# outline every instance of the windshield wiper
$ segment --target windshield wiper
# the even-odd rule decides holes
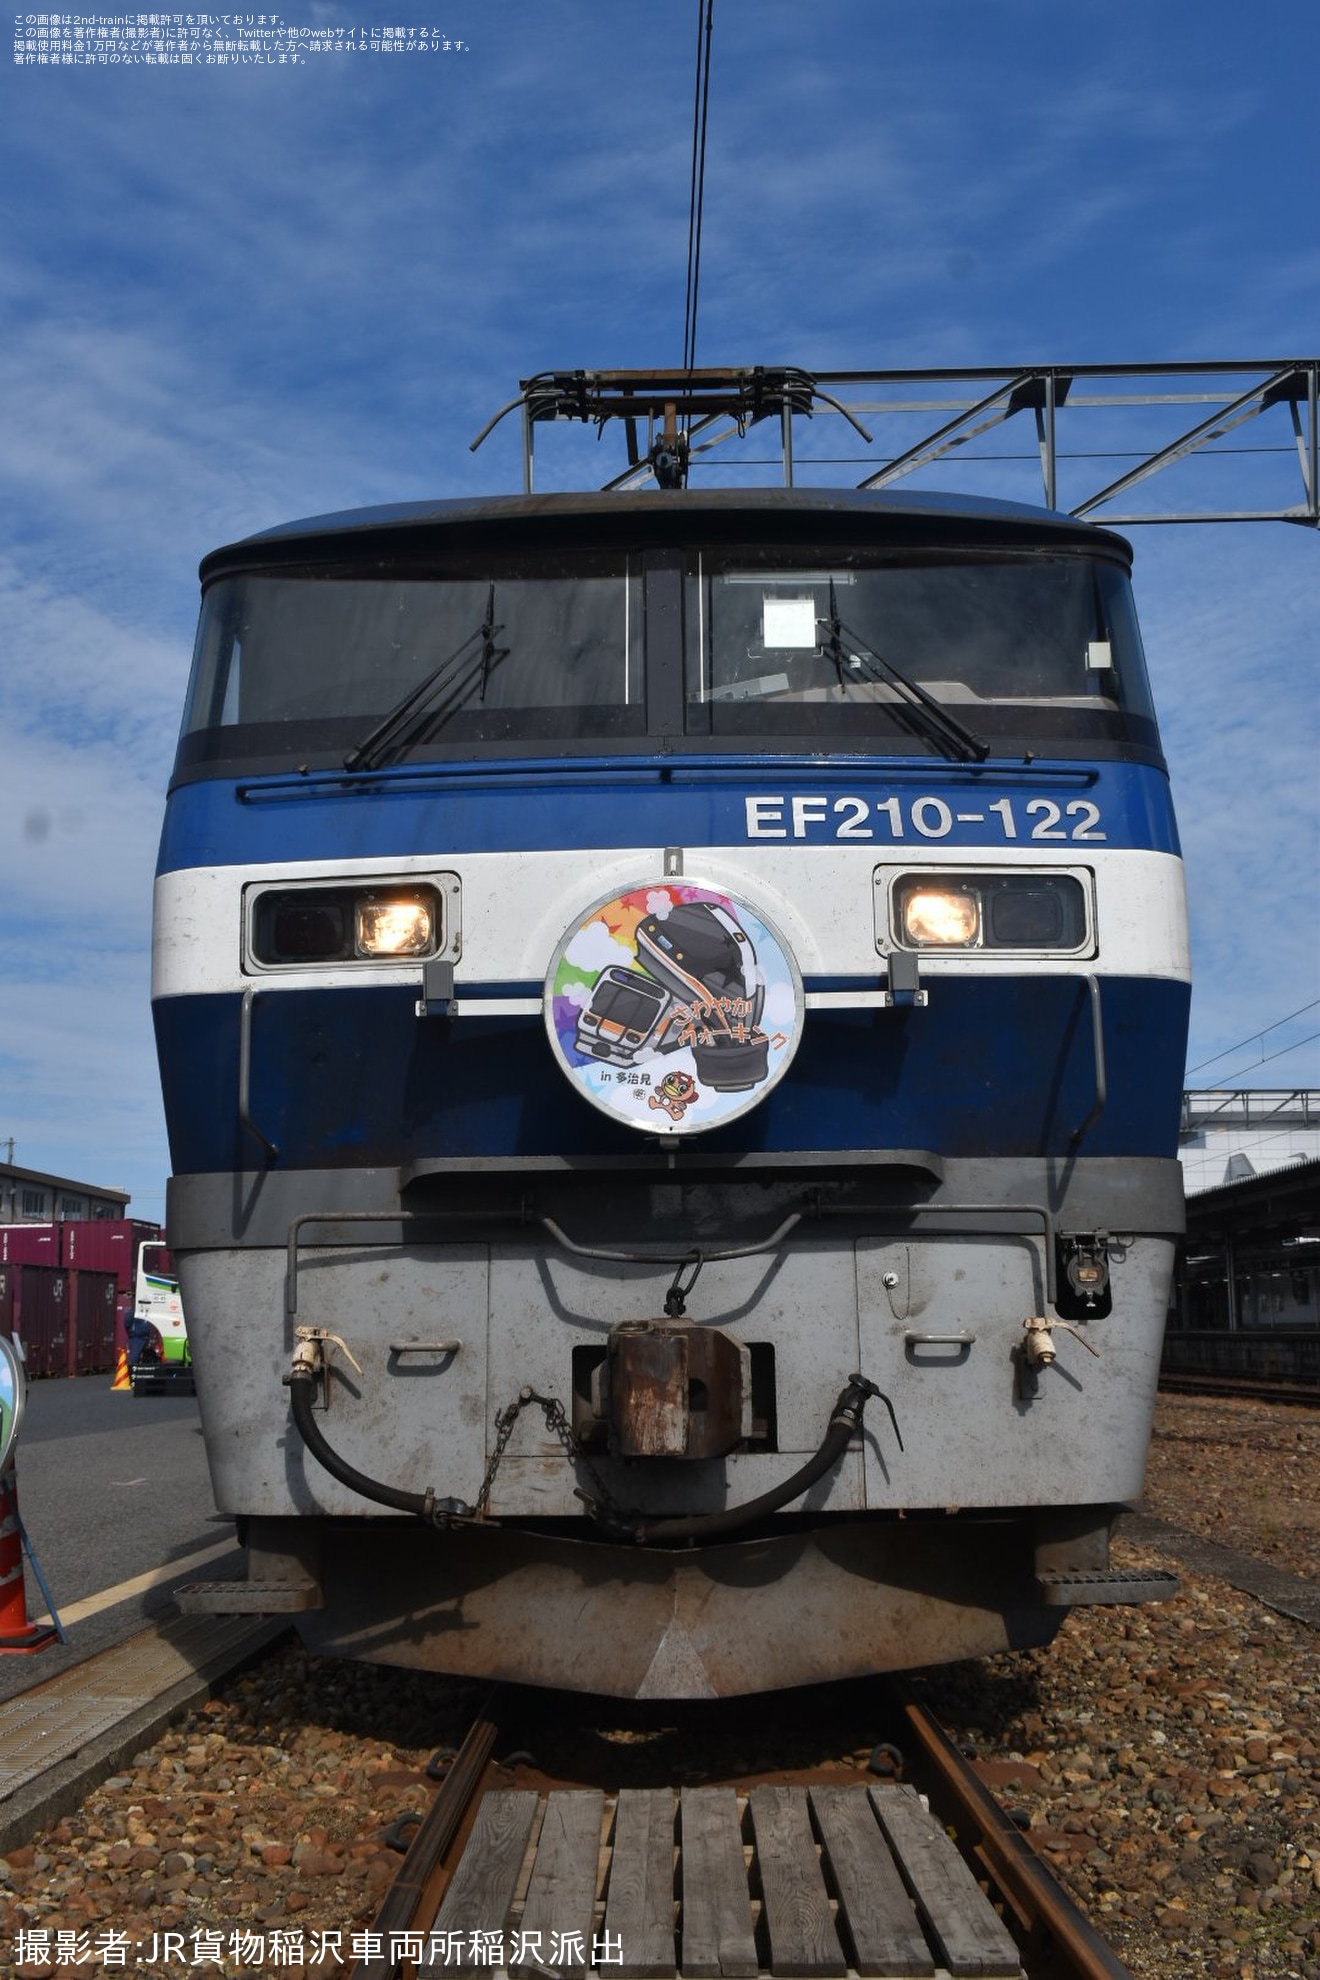
[[[824,651],[835,667],[840,686],[846,693],[849,682],[845,669],[860,672],[863,679],[892,688],[900,697],[900,715],[907,713],[916,732],[934,741],[953,760],[985,761],[990,745],[959,722],[941,702],[889,660],[876,652],[839,618],[834,580],[829,580],[829,641]],[[860,651],[844,653],[843,638]]]
[[[442,724],[470,698],[472,686],[479,683],[477,699],[484,701],[491,668],[507,657],[510,649],[495,646],[495,636],[505,629],[494,622],[495,586],[491,583],[483,622],[425,676],[343,760],[346,769],[379,768],[416,726],[419,736]],[[438,707],[426,706],[447,690],[451,690],[448,700]]]

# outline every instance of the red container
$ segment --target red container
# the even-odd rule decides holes
[[[14,1325],[23,1345],[26,1373],[31,1378],[54,1375],[66,1375],[69,1371],[68,1276],[62,1269],[25,1264],[17,1267],[18,1287]]]
[[[119,1293],[132,1292],[135,1286],[138,1250],[144,1241],[159,1241],[162,1235],[158,1226],[143,1219],[98,1219],[94,1220],[68,1220],[61,1225],[61,1249],[58,1259],[43,1261],[60,1263],[72,1269],[114,1273]]]
[[[0,1224],[0,1263],[57,1267],[63,1263],[60,1241],[60,1226],[54,1223],[40,1224]]]
[[[114,1273],[83,1270],[68,1272],[69,1288],[68,1301],[71,1323],[68,1340],[70,1373],[84,1374],[113,1369],[115,1356],[116,1280]]]
[[[19,1266],[0,1263],[0,1331],[7,1337],[16,1332],[15,1319],[18,1295]]]

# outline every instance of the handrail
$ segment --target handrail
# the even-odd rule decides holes
[[[1051,1305],[1056,1303],[1057,1284],[1055,1222],[1052,1212],[1044,1204],[1017,1202],[987,1202],[965,1203],[952,1202],[905,1206],[840,1203],[819,1203],[814,1210],[817,1216],[852,1216],[901,1222],[904,1233],[919,1230],[921,1220],[931,1216],[959,1215],[968,1216],[1033,1215],[1041,1220],[1046,1277],[1046,1298]]]
[[[377,1211],[332,1210],[303,1212],[293,1219],[288,1229],[285,1306],[290,1320],[296,1315],[298,1303],[298,1251],[301,1228],[310,1223],[357,1225],[374,1224],[396,1224],[402,1226],[433,1225],[448,1221],[466,1223],[481,1221],[509,1222],[519,1220],[520,1214],[505,1206],[493,1210],[431,1211],[416,1213],[391,1210]]]
[[[266,1149],[268,1160],[273,1161],[279,1157],[279,1148],[253,1120],[250,1109],[253,1012],[258,991],[256,987],[250,986],[243,993],[240,1011],[238,1084],[238,1116],[242,1128]]]
[[[1069,1138],[1069,1149],[1075,1149],[1103,1111],[1107,1101],[1107,1071],[1103,1031],[1103,1016],[1099,978],[1094,974],[1088,974],[1082,979],[1086,985],[1090,999],[1095,1077],[1095,1096],[1091,1109]]]
[[[659,1248],[644,1250],[618,1250],[581,1244],[571,1239],[552,1218],[542,1215],[538,1220],[556,1243],[573,1255],[602,1261],[666,1265],[700,1261],[704,1264],[760,1255],[776,1248],[802,1220],[805,1212],[799,1211],[790,1214],[765,1238],[754,1243],[712,1250],[696,1246]]]

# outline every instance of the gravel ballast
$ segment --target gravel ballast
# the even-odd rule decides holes
[[[1077,1611],[1048,1650],[922,1674],[917,1688],[967,1750],[975,1751],[1003,1804],[1029,1817],[1031,1838],[1140,1980],[1215,1975],[1234,1980],[1320,1980],[1320,1634],[1210,1575],[1180,1569],[1181,1593],[1163,1605]],[[1320,1581],[1320,1409],[1162,1395],[1157,1408],[1143,1504],[1149,1513],[1297,1576]],[[1118,1540],[1113,1553],[1120,1567],[1169,1567],[1159,1553]]]

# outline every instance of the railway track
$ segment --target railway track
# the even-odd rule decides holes
[[[417,1920],[437,1920],[485,1793],[532,1795],[535,1806],[519,1860],[524,1882],[515,1885],[505,1924],[526,1929],[527,1874],[539,1850],[551,1794],[599,1794],[592,1872],[591,1927],[605,1929],[621,1792],[667,1790],[656,1831],[667,1836],[671,1862],[667,1958],[654,1961],[661,1973],[690,1970],[674,1909],[673,1858],[683,1845],[684,1808],[670,1784],[721,1786],[732,1796],[744,1902],[751,1905],[751,1940],[757,1971],[798,1970],[776,1956],[767,1931],[753,1789],[794,1789],[788,1818],[806,1826],[812,1863],[799,1866],[823,1882],[828,1918],[819,1913],[822,1933],[856,1971],[866,1971],[839,1937],[840,1895],[834,1870],[823,1847],[817,1803],[826,1806],[825,1789],[855,1793],[874,1741],[884,1738],[903,1750],[904,1768],[878,1795],[894,1784],[926,1793],[941,1824],[955,1830],[959,1847],[1011,1930],[1023,1970],[1034,1980],[1077,1974],[1121,1975],[1125,1969],[1099,1940],[1073,1929],[1077,1911],[993,1799],[972,1780],[960,1795],[957,1776],[966,1783],[969,1771],[956,1754],[940,1760],[941,1739],[925,1736],[931,1723],[905,1699],[883,1710],[879,1685],[827,1688],[835,1703],[811,1724],[807,1693],[731,1702],[717,1708],[698,1708],[675,1726],[676,1708],[634,1706],[599,1700],[547,1699],[545,1692],[496,1694],[480,1714],[487,1724],[481,1749],[465,1744],[461,1764],[448,1768],[446,1789],[426,1813],[425,1873],[414,1856],[375,1925],[381,1951],[358,1970],[370,1976],[408,1972],[401,1959],[388,1961],[391,1935],[424,1930]],[[126,1771],[135,1778],[109,1784],[123,1790],[114,1808],[93,1808],[91,1833],[124,1834],[109,1825],[122,1817],[123,1805],[161,1794],[158,1776],[192,1756],[198,1733],[172,1734],[148,1769],[134,1756],[183,1710],[222,1682],[221,1644],[214,1623],[201,1631],[196,1619],[181,1619],[163,1631],[169,1666],[157,1675],[151,1660],[155,1630],[54,1680],[41,1680],[6,1713],[5,1739],[0,1742],[0,1855],[8,1855],[74,1808],[104,1775]],[[336,1882],[328,1855],[315,1868],[323,1886],[291,1870],[245,1888],[232,1916],[246,1925],[267,1915],[254,1909],[259,1899],[268,1904],[285,1881],[312,1893],[317,1908],[306,1921],[332,1937],[346,1924],[340,1980],[347,1980],[351,1959],[362,1959],[357,1930],[378,1906],[383,1860],[377,1852],[368,1875],[364,1851],[382,1849],[381,1829],[400,1805],[419,1810],[408,1834],[422,1824],[423,1761],[444,1728],[451,1742],[460,1737],[476,1696],[470,1687],[453,1705],[449,1722],[433,1716],[429,1700],[416,1716],[382,1719],[399,1752],[388,1764],[392,1778],[408,1766],[420,1800],[405,1780],[390,1788],[383,1800],[371,1784],[376,1761],[365,1771],[345,1753],[343,1791],[356,1807],[342,1811],[351,1827],[333,1827],[342,1870]],[[1243,1590],[1284,1617],[1320,1624],[1315,1585],[1147,1515],[1129,1514],[1122,1529],[1131,1538],[1165,1553],[1193,1576],[1212,1576]],[[224,1729],[214,1770],[225,1775],[252,1764],[247,1746],[284,1745],[282,1690],[276,1719],[262,1718],[205,1719],[206,1737]],[[193,1830],[208,1829],[207,1807],[216,1799],[204,1772],[188,1779],[188,1790],[162,1826],[161,1849],[194,1847]],[[133,1912],[128,1883],[136,1890],[151,1873],[119,1876],[93,1860],[87,1873],[100,1891],[106,1919],[117,1922],[121,1908]],[[1153,1883],[1139,1894],[1154,1910],[1134,1936],[1129,1905],[1121,1905],[1131,1958],[1144,1957],[1145,1937],[1156,1932],[1163,1887]],[[194,1895],[191,1922],[208,1925],[225,1910],[227,1886],[209,1882]],[[282,1840],[285,1790],[275,1788],[264,1814],[263,1842]],[[1245,1652],[1263,1651],[1261,1700],[1269,1697],[1269,1637],[1255,1626]],[[321,1819],[326,1806],[288,1795],[287,1808],[295,1824]],[[41,1880],[19,1872],[16,1899],[51,1903]],[[291,1765],[339,1768],[318,1749],[289,1748]],[[1170,1677],[1185,1670],[1185,1638],[1176,1631],[1167,1637]],[[618,1729],[619,1742],[590,1751],[581,1727]],[[1189,1765],[1218,1764],[1195,1736],[1185,1750]],[[288,1845],[323,1852],[317,1830],[308,1830],[311,1842],[290,1827]],[[143,1892],[137,1909],[154,1924],[160,1891]],[[926,1941],[927,1972],[953,1970]],[[630,1980],[618,1962],[600,1966],[601,1980]],[[73,1840],[67,1836],[38,1843],[62,1858]],[[16,1912],[8,1926],[0,1925],[0,1970],[4,1965],[5,1931],[14,1932],[23,1920]],[[223,1839],[212,1837],[202,1846],[217,1852],[226,1879]],[[338,1690],[327,1723],[337,1723],[342,1704]],[[178,1686],[182,1656],[190,1683],[186,1693]],[[1286,1872],[1287,1848],[1276,1843],[1280,1869]],[[680,1855],[677,1896],[686,1903]],[[873,1827],[880,1827],[875,1807],[864,1793]],[[314,1705],[310,1724],[318,1724],[325,1705]],[[974,1715],[956,1722],[979,1728],[983,1722]],[[248,1660],[256,1643],[234,1650]],[[122,1667],[131,1665],[138,1692]],[[534,1745],[537,1758],[516,1752]],[[851,1921],[843,1905],[844,1938]],[[689,1794],[695,1821],[700,1804]],[[444,1964],[463,1970],[453,1955]],[[491,1916],[484,1899],[478,1916]],[[438,1755],[432,1778],[441,1778]],[[1280,1764],[1299,1767],[1296,1757]]]
[[[372,1953],[351,1969],[351,1980],[398,1980],[435,1971],[476,1974],[496,1963],[514,1972],[626,1980],[753,1980],[757,1974],[827,1976],[973,1975],[1032,1980],[1128,1980],[1128,1972],[996,1802],[930,1712],[893,1684],[887,1714],[897,1738],[877,1748],[892,1776],[863,1786],[793,1775],[718,1785],[617,1787],[551,1781],[525,1753],[497,1767],[492,1759],[511,1705],[505,1691],[492,1691],[424,1816],[374,1922]]]
[[[1223,1399],[1253,1400],[1284,1404],[1320,1407],[1320,1386],[1315,1383],[1287,1382],[1194,1372],[1161,1373],[1159,1388],[1163,1393],[1211,1396]]]

